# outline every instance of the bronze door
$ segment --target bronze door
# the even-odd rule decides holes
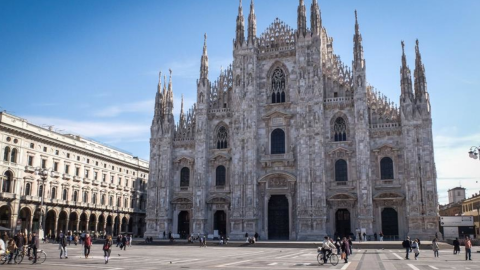
[[[336,232],[339,237],[347,237],[350,235],[351,231],[351,225],[350,214],[348,210],[346,209],[338,209],[336,213]]]
[[[271,240],[289,240],[289,207],[288,200],[285,195],[272,195],[269,201],[268,206],[268,238]]]

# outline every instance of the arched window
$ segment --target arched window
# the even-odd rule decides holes
[[[85,202],[86,203],[88,199],[88,193],[86,190],[83,194],[83,202]]]
[[[68,190],[67,189],[63,189],[62,199],[66,201],[68,197]]]
[[[143,195],[141,196],[140,197],[139,203],[139,207],[142,211],[144,208],[144,199]]]
[[[216,169],[216,186],[225,186],[226,182],[226,168],[223,166],[218,166]]]
[[[8,147],[5,147],[4,154],[4,161],[8,161],[8,159],[10,155],[10,147],[6,146]]]
[[[188,167],[184,167],[181,169],[180,176],[180,187],[187,187],[189,186],[190,170]]]
[[[78,191],[74,191],[73,197],[73,201],[76,202],[77,202],[78,198]]]
[[[284,154],[285,152],[285,132],[281,129],[275,129],[271,134],[271,154]]]
[[[17,156],[18,150],[15,148],[13,148],[11,154],[10,162],[15,163],[17,162]]]
[[[43,195],[43,185],[39,185],[38,193],[38,197],[42,197]]]
[[[117,199],[117,207],[121,207],[121,199],[119,196]]]
[[[105,205],[106,199],[106,195],[104,194],[102,194],[101,199],[101,205]]]
[[[128,200],[126,197],[124,200],[124,207],[126,208],[128,205]]]
[[[217,149],[223,149],[228,148],[228,132],[226,127],[222,126],[218,129],[217,136]]]
[[[335,120],[334,127],[334,141],[345,141],[347,140],[346,131],[346,124],[345,120],[341,117],[339,117]]]
[[[335,166],[335,181],[348,181],[348,174],[347,163],[345,160],[341,159],[340,159],[336,161]]]
[[[381,174],[381,179],[394,179],[394,176],[393,163],[392,159],[388,157],[383,157],[380,162]]]
[[[51,197],[52,199],[56,199],[56,187],[53,187],[51,193]]]
[[[109,205],[112,206],[113,206],[113,196],[110,196]]]
[[[2,188],[2,192],[11,192],[11,185],[13,182],[13,176],[12,172],[8,171],[6,171],[4,175],[4,179]]]
[[[283,70],[279,68],[276,68],[273,72],[271,84],[272,86],[271,103],[284,103],[286,94],[285,95],[286,83],[286,78],[285,74]]]
[[[30,196],[31,192],[31,184],[29,183],[27,183],[25,187],[25,195]]]
[[[94,204],[98,203],[97,202],[97,193],[93,193],[91,198],[91,202]]]

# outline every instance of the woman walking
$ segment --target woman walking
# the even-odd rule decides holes
[[[434,252],[434,257],[439,257],[439,247],[437,238],[434,238],[432,242],[432,248]]]
[[[107,264],[109,260],[111,252],[111,246],[113,245],[112,236],[110,235],[108,235],[105,240],[103,247],[105,262],[105,264]]]
[[[89,256],[92,243],[92,240],[89,234],[86,234],[85,237],[84,246],[84,250],[85,258],[87,259]]]
[[[342,257],[345,261],[345,263],[348,263],[348,256],[350,252],[349,242],[346,237],[343,237],[343,240],[341,242],[341,247],[342,253],[341,255]]]
[[[418,257],[420,252],[419,251],[419,240],[417,239],[416,238],[413,242],[411,247],[413,251],[415,254],[415,259],[416,261]]]

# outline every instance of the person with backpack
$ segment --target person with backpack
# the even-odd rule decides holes
[[[89,234],[87,234],[85,235],[84,246],[84,250],[85,258],[87,259],[89,257],[90,251],[92,244],[92,240]]]
[[[415,260],[417,260],[420,253],[419,250],[420,243],[419,245],[419,239],[415,239],[412,243],[412,247],[411,247],[415,255]]]
[[[110,235],[108,235],[105,240],[104,243],[103,247],[105,262],[105,264],[107,264],[109,260],[111,252],[111,246],[113,245],[112,236]]]
[[[402,247],[405,248],[406,252],[405,260],[409,260],[409,253],[411,252],[412,246],[411,248],[412,243],[409,236],[402,242]]]

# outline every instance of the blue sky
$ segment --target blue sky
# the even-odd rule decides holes
[[[149,130],[153,112],[153,103],[159,71],[166,73],[172,67],[176,114],[180,107],[180,95],[184,94],[187,109],[194,101],[204,32],[208,33],[208,47],[210,62],[210,79],[215,79],[222,66],[227,66],[232,60],[232,42],[234,35],[238,1],[230,0],[141,1],[103,0],[68,1],[0,0],[0,107],[33,123],[51,125],[64,132],[73,132],[120,148],[146,159],[149,155]],[[469,194],[480,191],[480,161],[469,159],[467,153],[470,146],[480,144],[480,122],[477,117],[480,97],[480,73],[477,68],[480,61],[480,18],[476,13],[480,8],[480,1],[472,0],[448,1],[444,0],[362,1],[349,0],[329,1],[320,1],[323,24],[334,39],[334,49],[345,63],[351,63],[353,53],[354,9],[358,9],[360,26],[363,37],[368,81],[397,104],[400,93],[399,78],[401,50],[400,41],[405,39],[408,62],[413,72],[414,64],[414,41],[419,38],[432,105],[439,194],[441,203],[446,201],[446,190],[460,184],[468,188]],[[277,16],[295,29],[298,0],[256,0],[258,36]],[[248,16],[249,0],[244,0],[244,13]],[[311,0],[306,0],[308,21]]]

